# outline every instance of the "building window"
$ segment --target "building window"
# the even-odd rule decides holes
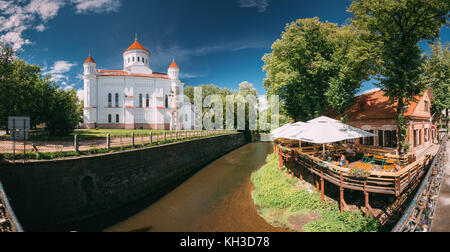
[[[112,116],[110,113],[108,116],[108,123],[112,123]]]
[[[362,139],[362,144],[364,145],[373,146],[374,144],[374,137],[367,137]],[[366,132],[374,133],[374,130],[370,130]]]
[[[137,62],[140,62],[140,57],[137,57]]]
[[[132,62],[135,62],[135,57],[132,57]]]
[[[378,145],[379,147],[396,148],[397,146],[397,132],[396,130],[392,131],[388,131],[378,130]]]
[[[168,95],[166,95],[165,98],[165,108],[168,108],[169,106],[169,102]]]
[[[428,101],[425,101],[424,104],[424,108],[426,112],[429,112],[429,105]]]
[[[141,94],[139,94],[139,107],[142,108],[143,106],[143,95]]]
[[[112,95],[110,92],[108,95],[108,107],[111,108],[112,106]]]
[[[150,107],[150,99],[149,94],[146,94],[146,107]]]
[[[378,133],[378,146],[380,147],[384,147],[384,132],[381,130],[379,130]]]
[[[119,106],[119,95],[117,92],[115,95],[115,105],[117,109]]]
[[[119,123],[120,122],[120,118],[118,114],[116,114],[116,123]]]
[[[397,131],[384,131],[384,147],[392,148],[396,148],[397,146]]]
[[[185,114],[185,119],[186,123],[188,120],[188,116],[189,115]]]
[[[128,63],[130,63],[130,57],[128,57]]]

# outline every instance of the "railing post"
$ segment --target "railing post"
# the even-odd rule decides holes
[[[78,135],[74,135],[74,146],[75,152],[77,152],[78,154],[79,150]]]
[[[16,134],[15,123],[15,119],[13,119],[13,130],[10,134],[13,139],[13,163],[15,163],[15,146]]]
[[[165,130],[164,132],[164,142],[166,142],[167,138],[167,134]]]
[[[150,142],[149,140],[150,144],[153,144],[153,135],[151,131],[149,134],[149,135],[150,140],[149,138]]]
[[[324,169],[322,166],[321,173],[321,201],[324,202],[324,173],[323,169]]]
[[[134,131],[131,136],[131,143],[133,149],[135,146],[135,136]]]
[[[179,132],[179,131],[176,131],[175,136],[176,134],[176,139],[178,142],[179,138],[178,140]]]
[[[107,134],[106,139],[107,145],[107,149],[109,153],[111,150],[111,138],[110,134]]]
[[[340,171],[340,209],[341,213],[343,213],[345,209],[344,210],[345,206],[344,196],[343,179],[343,173],[344,172]]]

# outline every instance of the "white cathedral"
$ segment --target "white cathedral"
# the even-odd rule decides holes
[[[168,74],[153,72],[150,67],[150,59],[151,53],[139,43],[136,36],[135,42],[123,53],[123,60],[124,66],[123,70],[97,70],[96,64],[91,55],[87,59],[84,63],[84,128],[127,129],[186,130],[194,129],[194,117],[193,106],[181,98],[184,94],[184,83],[179,80],[179,69],[174,60],[168,69]]]

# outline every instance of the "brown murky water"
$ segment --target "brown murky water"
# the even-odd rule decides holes
[[[267,154],[273,151],[271,143],[251,143],[220,158],[197,173],[184,183],[162,198],[137,214],[123,221],[104,230],[108,232],[131,232],[136,231],[147,232],[276,232],[285,230],[272,227],[259,216],[251,198],[252,184],[250,179],[251,173],[264,165]]]

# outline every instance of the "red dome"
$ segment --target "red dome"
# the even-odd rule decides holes
[[[96,64],[96,63],[91,56],[90,54],[89,56],[84,63],[84,64],[88,63],[92,63]]]
[[[130,50],[143,50],[149,53],[149,54],[151,53],[136,40],[127,50],[124,51],[126,52]]]
[[[170,68],[168,69],[173,68],[179,69],[179,68],[175,62],[174,59],[172,63],[169,67]]]

